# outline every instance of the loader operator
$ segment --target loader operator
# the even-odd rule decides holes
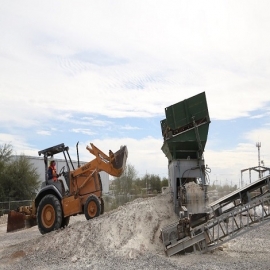
[[[48,169],[48,178],[49,180],[53,180],[54,182],[58,180],[58,175],[56,169],[56,164],[54,160],[53,159],[50,163],[50,165]]]
[[[58,179],[59,176],[61,176],[57,174],[56,168],[56,164],[54,160],[53,159],[50,163],[50,165],[48,169],[48,184],[52,184],[59,181],[64,189],[64,193],[68,193],[68,189],[69,190],[67,186],[66,181],[62,179]]]

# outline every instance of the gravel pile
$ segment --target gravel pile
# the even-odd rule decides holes
[[[6,224],[7,222],[8,215],[4,214],[6,215],[0,216],[0,226],[2,224]]]
[[[222,250],[218,249],[213,252],[205,254],[197,254],[175,255],[169,258],[164,253],[162,244],[158,236],[161,228],[178,220],[172,209],[172,203],[169,193],[152,198],[138,199],[90,221],[86,221],[82,215],[71,218],[70,224],[67,228],[49,233],[45,235],[41,235],[36,227],[11,233],[6,233],[6,225],[0,225],[0,269],[42,269],[46,270],[63,269],[154,269],[254,269],[269,269],[270,263],[270,231],[269,224],[258,227],[252,231],[227,243]]]

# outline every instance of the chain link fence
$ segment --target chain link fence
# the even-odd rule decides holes
[[[0,202],[0,216],[4,214],[6,214],[11,210],[16,210],[18,207],[23,206],[28,206],[28,205],[30,206],[32,201],[30,200],[21,200],[19,201],[8,201]]]

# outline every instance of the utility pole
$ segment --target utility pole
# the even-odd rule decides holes
[[[251,171],[253,170],[259,173],[259,179],[263,178],[264,172],[269,171],[269,175],[270,173],[270,168],[265,167],[265,164],[263,160],[261,162],[260,153],[261,142],[257,142],[256,145],[256,146],[258,149],[258,166],[254,167],[252,167],[245,169],[241,170],[241,188],[244,184],[243,179],[243,172],[248,171],[249,171],[249,181],[251,184]]]
[[[146,172],[146,195],[148,198],[147,193],[148,195],[147,186],[147,169]]]
[[[262,159],[261,163],[263,167],[266,166],[265,165],[263,160]],[[261,176],[262,178],[263,176],[263,171]],[[264,168],[263,168],[263,169],[264,169]]]
[[[256,145],[256,146],[258,149],[258,162],[259,176],[259,180],[262,176],[261,177],[260,163],[260,152],[261,142],[257,142]]]

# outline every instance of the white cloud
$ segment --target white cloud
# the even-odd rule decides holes
[[[92,135],[97,134],[89,129],[81,129],[77,128],[79,129],[71,129],[71,132],[78,133],[87,134],[88,135]]]
[[[238,184],[241,179],[241,170],[256,166],[258,165],[258,150],[256,147],[257,140],[261,142],[260,154],[261,158],[265,163],[265,166],[270,167],[270,156],[267,151],[270,146],[269,142],[270,131],[265,129],[251,131],[246,135],[247,143],[239,143],[236,148],[218,151],[208,146],[204,154],[206,164],[211,168],[210,179],[212,185],[216,179],[218,184]],[[84,142],[80,142],[79,147],[80,161],[89,161],[95,158],[86,150],[86,146],[92,143],[107,155],[111,149],[115,153],[122,145],[126,145],[128,149],[128,157],[127,162],[135,167],[138,173],[138,177],[143,177],[146,173],[159,175],[161,178],[168,177],[168,161],[161,149],[163,141],[152,137],[146,137],[140,140],[132,138],[120,138],[100,139]],[[19,136],[15,137],[8,134],[0,134],[0,145],[10,141],[13,146],[17,154],[23,153],[27,155],[36,156],[38,151],[28,144],[23,137]],[[248,172],[243,172],[243,183],[246,184],[250,181]],[[76,160],[76,148],[70,145],[70,155]],[[252,181],[257,180],[259,174],[252,173]]]
[[[41,131],[37,131],[37,134],[41,135],[50,136],[51,134],[51,132],[49,131],[43,130],[39,130]]]
[[[10,134],[0,133],[0,145],[9,144],[12,146],[14,155],[18,155],[22,154],[30,156],[36,156],[38,152],[33,146],[26,141],[26,138],[20,135],[14,135]]]
[[[126,145],[128,150],[128,156],[127,163],[132,164],[139,173],[138,177],[142,177],[145,173],[154,174],[160,175],[160,177],[167,177],[167,159],[161,150],[162,142],[161,140],[158,140],[151,137],[148,137],[141,140],[138,140],[130,138],[112,138],[104,140],[94,140],[90,142],[80,143],[79,147],[80,155],[80,160],[87,161],[93,160],[94,156],[89,153],[86,149],[86,145],[90,145],[91,142],[108,156],[109,150],[115,152],[120,149],[120,146]],[[72,155],[75,155],[75,148],[70,147]]]
[[[257,119],[262,118],[266,115],[263,114],[259,114],[261,115],[256,115],[251,117],[251,119]]]
[[[119,1],[115,2],[107,1],[48,1],[42,2],[24,1],[2,1],[0,15],[1,44],[0,49],[0,142],[11,142],[20,151],[36,155],[37,151],[32,149],[31,141],[22,135],[17,135],[20,128],[34,129],[38,134],[49,135],[59,121],[68,125],[74,133],[93,134],[88,126],[107,127],[114,125],[114,121],[101,121],[99,115],[115,118],[164,116],[164,108],[205,90],[211,119],[221,119],[226,120],[251,115],[251,111],[262,110],[252,118],[259,118],[264,111],[269,111],[270,66],[270,19],[269,14],[270,2],[266,1],[255,2],[249,1],[171,1]],[[205,155],[215,173],[224,175],[239,174],[239,168],[250,166],[256,157],[255,141],[262,141],[262,150],[267,147],[269,132],[266,128],[253,131],[246,135],[247,144],[218,152],[214,148],[206,151]],[[141,139],[129,138],[125,139],[129,149],[130,161],[142,174],[147,171],[163,174],[167,172],[167,160],[160,149],[162,142],[151,137]],[[123,143],[123,139],[115,138],[97,142],[97,147],[108,149],[114,146],[115,150]],[[122,127],[126,131],[136,129],[136,125],[132,123]],[[73,115],[90,115],[89,118],[80,118]],[[265,160],[269,160],[267,154]]]
[[[258,166],[258,149],[256,146],[256,142],[261,142],[260,155],[260,160],[264,160],[265,166],[270,168],[270,155],[267,150],[270,146],[270,143],[268,139],[270,135],[270,130],[264,129],[259,129],[253,130],[244,135],[248,143],[239,143],[236,148],[232,148],[228,150],[216,151],[213,149],[207,149],[204,155],[207,163],[212,170],[211,176],[212,182],[216,179],[224,184],[227,180],[229,185],[232,182],[239,185],[239,180],[241,180],[241,170],[247,169],[249,168]],[[249,182],[249,175],[248,170],[242,174],[244,184],[246,184]],[[252,177],[252,181],[258,180],[258,173],[253,172]]]
[[[87,142],[81,142],[79,146],[80,160],[89,161],[94,158],[85,148],[91,142],[108,156],[109,149],[115,152],[119,149],[121,145],[126,145],[128,149],[128,157],[127,162],[135,167],[138,172],[138,177],[143,177],[146,173],[159,175],[161,178],[168,177],[168,161],[161,149],[163,141],[151,137],[147,137],[140,140],[129,138],[113,138],[101,140],[99,139]],[[218,184],[228,184],[239,185],[239,181],[241,180],[241,170],[248,168],[253,167],[258,165],[258,150],[256,147],[256,137],[257,131],[253,130],[247,136],[248,142],[238,144],[237,147],[226,150],[217,151],[211,148],[206,150],[204,154],[206,164],[208,165],[211,170],[210,176],[211,184],[213,184],[215,180],[218,180]],[[270,146],[267,142],[270,131],[266,130],[265,131],[261,130],[260,134],[263,134],[261,151],[261,160],[264,160],[266,166],[270,166],[270,156],[267,151]],[[249,182],[249,176],[247,171],[242,176],[245,185]],[[70,147],[71,155],[76,156],[75,147]],[[258,174],[253,173],[252,177],[252,181],[258,180]]]
[[[120,128],[120,129],[127,130],[136,130],[141,129],[135,126],[126,125],[121,127]]]
[[[242,2],[235,3],[223,1],[218,4],[214,1],[206,2],[196,1],[189,3],[174,1],[169,5],[163,1],[156,2],[146,1],[142,4],[134,1],[128,3],[121,1],[112,6],[106,1],[102,3],[83,1],[78,5],[71,1],[64,5],[60,2],[34,4],[28,1],[25,5],[4,3],[1,16],[4,23],[0,25],[2,34],[1,64],[1,88],[6,90],[16,103],[15,111],[27,111],[36,107],[35,114],[41,114],[37,109],[68,111],[75,111],[101,114],[113,117],[135,116],[146,117],[153,115],[160,115],[163,108],[173,103],[203,91],[207,92],[212,119],[229,119],[246,115],[251,111],[261,107],[267,101],[269,80],[269,47],[270,39],[267,35],[270,25],[267,11],[270,3],[264,2],[257,4]],[[74,59],[75,55],[82,52],[101,53],[116,60],[115,65],[101,66]],[[11,108],[6,108],[7,115],[12,115]]]

